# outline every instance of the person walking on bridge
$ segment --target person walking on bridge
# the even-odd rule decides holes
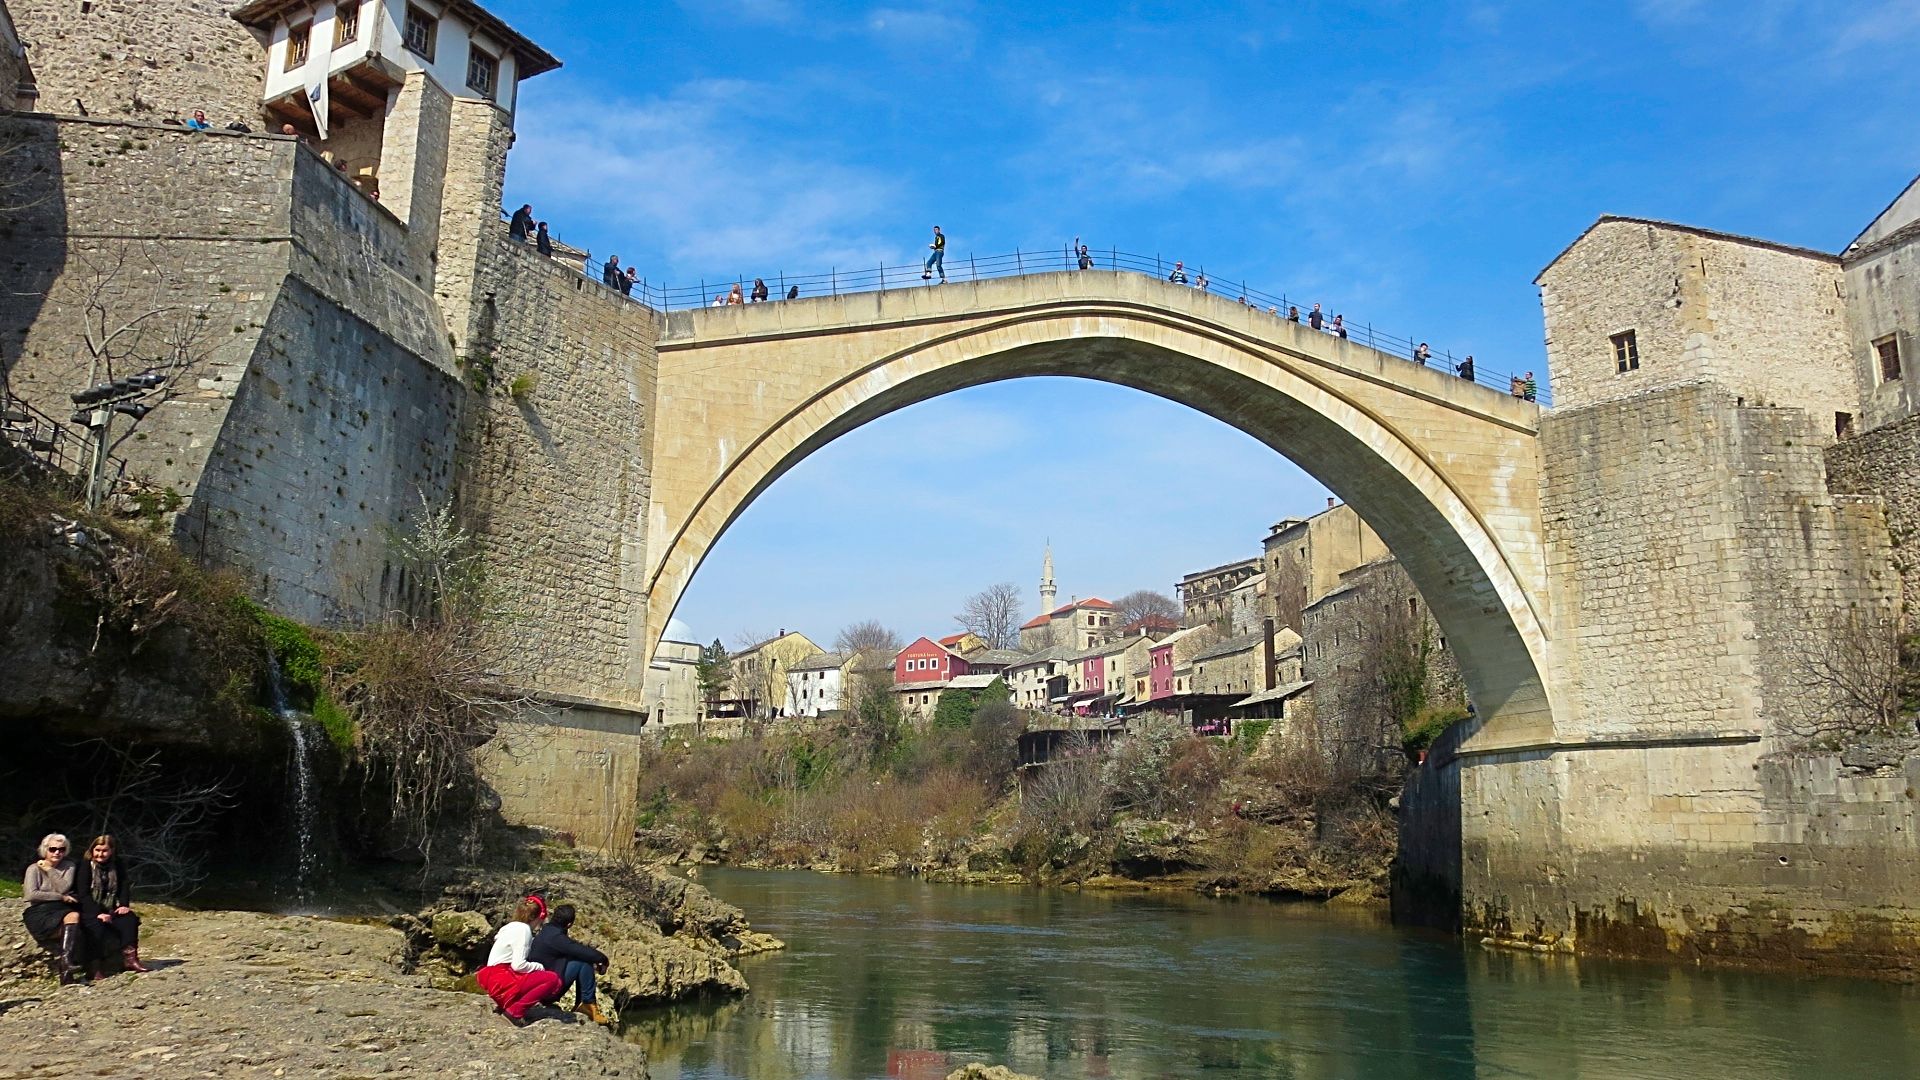
[[[926,260],[923,270],[922,280],[930,280],[937,270],[940,282],[945,283],[946,279],[944,271],[944,255],[946,240],[940,226],[936,225],[933,228],[933,238],[929,245],[930,253]]]
[[[1455,367],[1455,373],[1461,378],[1471,382],[1475,380],[1474,357],[1469,353],[1462,362]]]

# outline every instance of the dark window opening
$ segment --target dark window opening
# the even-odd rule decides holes
[[[1889,336],[1874,343],[1880,369],[1882,382],[1895,381],[1901,379],[1901,365],[1897,337]]]
[[[407,49],[416,53],[429,62],[433,61],[437,24],[436,20],[417,7],[409,6],[406,11],[406,17],[403,29],[403,43]]]
[[[1837,438],[1844,438],[1853,434],[1854,415],[1847,412],[1835,412],[1835,434]]]
[[[1628,330],[1610,337],[1616,362],[1616,373],[1627,373],[1640,367],[1635,330]]]
[[[470,88],[491,99],[495,96],[498,75],[499,59],[476,47],[470,47],[467,74],[467,83]]]
[[[337,5],[335,16],[335,42],[336,46],[354,42],[358,37],[361,4],[355,0],[352,2],[343,2]]]
[[[284,70],[291,71],[304,67],[308,59],[312,26],[310,22],[289,28]]]

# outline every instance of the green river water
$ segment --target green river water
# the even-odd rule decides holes
[[[1857,980],[1798,978],[1495,952],[1447,936],[1397,929],[1368,914],[1261,901],[928,884],[911,879],[706,869],[696,879],[789,944],[788,950],[742,961],[752,992],[736,1002],[653,1011],[627,1018],[623,1034],[650,1047],[653,1080],[860,1080],[867,1077],[936,1078],[971,1059],[1049,1078],[1273,1077],[1288,1078],[1790,1078],[1901,1080],[1920,1077],[1920,990]]]

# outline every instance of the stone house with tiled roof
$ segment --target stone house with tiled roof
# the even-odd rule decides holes
[[[1118,610],[1110,603],[1098,597],[1082,600],[1075,600],[1029,620],[1020,629],[1021,648],[1031,652],[1057,645],[1067,645],[1077,649],[1090,648],[1116,636],[1120,630]]]

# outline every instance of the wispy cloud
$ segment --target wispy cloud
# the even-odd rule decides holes
[[[869,12],[864,22],[865,28],[875,41],[888,48],[924,51],[929,73],[937,71],[942,65],[970,57],[978,34],[977,28],[964,13],[964,5],[957,10],[953,4],[944,4],[936,8],[931,5],[914,8],[904,7],[878,7]]]
[[[656,247],[673,268],[691,272],[734,269],[755,274],[782,267],[876,262],[895,247],[867,231],[871,207],[895,196],[895,183],[876,171],[845,163],[826,148],[811,145],[789,125],[776,129],[764,118],[785,122],[782,89],[743,80],[709,80],[685,84],[661,96],[642,99],[566,99],[544,105],[540,124],[526,127],[513,159],[513,180],[542,195],[538,215],[554,222],[555,234],[569,239],[568,219],[594,219],[606,233],[599,241],[614,253],[629,235]]]

